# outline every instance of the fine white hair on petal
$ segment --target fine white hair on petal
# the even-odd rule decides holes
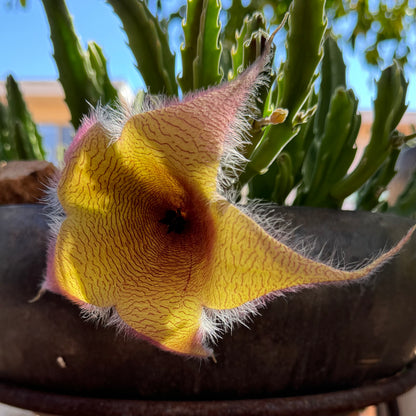
[[[61,226],[66,216],[62,206],[58,198],[57,189],[60,173],[55,173],[55,175],[49,179],[48,183],[45,186],[45,194],[42,201],[45,205],[45,212],[48,220],[49,234],[50,241],[54,241],[58,235]]]
[[[128,118],[127,109],[120,104],[113,107],[107,106],[103,106],[99,105],[95,108],[93,113],[98,123],[102,126],[109,138],[109,144],[110,144],[117,140],[120,136],[123,128]]]
[[[260,89],[269,84],[270,80],[267,69],[270,65],[271,57],[268,55],[262,70],[253,84],[246,100],[242,104],[234,120],[230,125],[227,132],[217,177],[217,191],[229,199],[228,191],[236,182],[248,161],[248,160],[242,153],[245,147],[251,143],[250,132],[251,125],[249,120],[253,120],[259,115],[256,105],[257,94]]]
[[[111,327],[115,327],[117,334],[127,336],[131,332],[131,328],[121,319],[115,307],[114,306],[106,307],[101,307],[90,304],[85,304],[80,307],[81,311],[81,317],[86,320],[94,323],[98,326]]]
[[[229,332],[236,326],[242,325],[247,326],[246,322],[250,321],[252,317],[259,314],[258,309],[264,306],[264,303],[260,298],[246,303],[238,307],[224,310],[217,310],[204,307],[200,319],[200,331],[202,338],[202,343],[205,345],[214,344],[221,338],[224,333]]]
[[[94,305],[88,304],[84,304],[80,307],[81,313],[82,318],[88,321],[94,322],[100,325],[106,326],[108,321],[110,320],[114,312],[114,307],[99,307]]]
[[[146,94],[142,101],[137,102],[135,101],[123,103],[119,101],[111,106],[107,105],[104,106],[99,103],[96,108],[92,108],[90,115],[87,118],[93,117],[104,129],[109,138],[109,144],[112,144],[120,138],[123,129],[128,120],[135,115],[164,107],[171,100],[175,101],[175,99],[169,99],[161,95],[157,96]]]
[[[135,115],[135,108],[126,106],[121,104],[122,103],[118,103],[113,106],[103,106],[99,104],[93,111],[93,115],[99,124],[101,125],[108,136],[110,145],[119,139],[122,131],[127,121],[131,116]]]

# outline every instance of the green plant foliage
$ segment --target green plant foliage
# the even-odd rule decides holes
[[[389,156],[394,148],[394,132],[407,107],[405,104],[407,85],[402,70],[396,61],[383,71],[377,85],[377,96],[374,102],[374,121],[372,127],[372,131],[370,140],[358,165],[350,174],[339,181],[333,188],[331,192],[332,196],[339,200],[345,198],[361,187],[379,168]]]
[[[301,171],[301,178],[295,204],[303,205],[340,207],[343,200],[336,200],[329,195],[330,189],[334,183],[344,177],[354,158],[356,150],[354,146],[361,120],[357,112],[358,101],[352,91],[345,91],[345,65],[343,61],[341,52],[338,47],[334,38],[328,33],[324,43],[324,54],[320,70],[321,82],[317,100],[316,111],[310,128],[311,138],[304,149],[304,160],[297,164]],[[297,137],[293,142],[292,148],[298,143]],[[305,145],[304,141],[300,140],[299,145]],[[291,147],[287,147],[293,151]]]
[[[314,123],[315,117],[314,117],[317,107],[318,96],[313,91],[309,97],[306,107],[310,111],[305,113],[305,122],[300,125],[299,132],[296,136],[296,140],[292,140],[285,146],[284,150],[290,157],[292,161],[292,175],[294,178],[294,183],[297,184],[302,180],[302,166],[304,163],[305,157],[310,146],[315,137],[314,132]]]
[[[346,88],[346,78],[345,80],[346,67],[340,50],[334,37],[329,32],[325,39],[324,46],[324,54],[320,70],[321,80],[319,91],[317,109],[314,120],[314,128],[315,134],[322,134],[325,124],[326,116],[328,112],[332,96],[338,87],[342,87]]]
[[[371,1],[367,0],[346,1],[342,0],[326,0],[325,7],[331,27],[335,27],[343,21],[347,20],[352,27],[346,32],[342,34],[343,41],[349,43],[354,49],[360,39],[358,52],[362,53],[363,41],[366,48],[364,56],[368,63],[382,67],[386,65],[382,51],[386,45],[390,51],[394,52],[393,58],[399,62],[402,66],[407,63],[412,52],[412,36],[402,36],[414,32],[416,23],[416,11],[414,7],[414,0],[402,0],[398,1],[384,0]],[[228,23],[221,32],[221,39],[224,49],[221,66],[226,74],[231,67],[229,53],[234,42],[235,29],[239,27],[244,16],[263,11],[265,7],[271,8],[273,12],[268,23],[273,26],[279,24],[293,0],[252,0],[244,3],[240,0],[231,0],[227,9],[222,11]],[[168,1],[164,2],[157,0],[158,10],[163,10]],[[178,17],[178,12],[173,12],[167,20],[166,24],[174,17]],[[26,0],[19,0],[22,7],[26,6]],[[9,6],[14,5],[13,0],[8,0]],[[146,7],[149,1],[143,0]]]
[[[54,47],[54,56],[59,72],[59,78],[65,93],[65,99],[71,114],[71,121],[74,127],[78,128],[84,115],[88,113],[91,105],[95,106],[100,102],[104,104],[115,102],[118,93],[112,86],[107,73],[105,60],[100,48],[95,44],[91,42],[86,53],[82,48],[73,26],[72,21],[64,0],[42,0],[49,23],[52,43]]]
[[[264,176],[259,175],[254,177],[250,183],[250,197],[253,198],[265,200],[270,200],[279,204],[283,205],[287,196],[294,186],[294,181],[292,160],[289,154],[283,151],[272,164],[266,174],[266,181]]]
[[[321,81],[318,96],[313,91],[310,95],[306,107],[310,110],[305,115],[305,122],[300,127],[299,132],[294,139],[289,142],[285,147],[285,151],[291,159],[292,163],[292,171],[290,176],[298,187],[296,204],[300,204],[301,199],[306,197],[307,191],[310,187],[311,177],[314,167],[318,162],[316,159],[318,150],[322,145],[319,140],[323,137],[325,122],[329,109],[330,101],[335,91],[338,87],[345,87],[345,65],[340,51],[335,40],[329,31],[325,37],[323,48],[324,52],[320,70]],[[285,193],[281,192],[281,201],[284,201],[291,189],[286,189]],[[352,158],[355,153],[355,150],[349,159],[345,153],[343,156],[348,165],[345,169],[350,166],[348,160]],[[359,118],[355,121],[359,124]],[[289,183],[286,179],[284,184]]]
[[[322,40],[326,25],[324,15],[324,0],[311,0],[307,2],[300,0],[293,0],[289,12],[289,28],[286,43],[287,58],[277,76],[277,98],[276,107],[285,108],[290,112],[284,123],[270,126],[249,158],[251,160],[241,178],[242,183],[249,182],[256,174],[264,174],[282,150],[299,132],[298,119],[300,111],[311,93],[314,82],[316,78],[315,71],[322,57]]]
[[[356,41],[359,37],[372,39],[365,52],[365,57],[368,63],[375,65],[379,65],[384,63],[382,54],[379,52],[383,49],[383,45],[390,43],[390,47],[394,52],[393,58],[397,60],[403,66],[406,62],[411,49],[410,40],[407,42],[403,37],[403,33],[409,33],[414,31],[416,13],[411,0],[402,0],[398,1],[380,0],[372,3],[367,0],[360,0],[356,2],[346,2],[334,1],[330,2],[329,7],[333,6],[340,17],[354,13],[357,17],[356,22],[349,39],[352,45],[355,45]]]
[[[221,8],[219,0],[188,0],[187,7],[186,20],[183,24],[183,28],[185,41],[181,48],[182,62],[182,76],[178,78],[179,85],[184,93],[192,90],[195,90],[218,84],[222,80],[223,74],[220,68],[220,63],[222,48],[219,38],[221,27],[219,23],[219,15]]]
[[[265,41],[268,36],[266,30],[266,21],[262,13],[256,12],[253,15],[244,17],[243,25],[240,31],[235,34],[236,43],[231,47],[231,55],[232,67],[228,75],[228,79],[233,79],[253,62],[261,53],[264,47]]]
[[[46,157],[42,145],[42,139],[37,129],[36,125],[33,121],[16,82],[12,76],[8,76],[6,84],[8,106],[0,105],[0,160],[29,160],[38,159],[42,160]]]
[[[119,17],[128,38],[130,48],[136,59],[138,68],[150,93],[157,94],[177,95],[178,92],[175,77],[175,56],[170,52],[167,32],[163,30],[158,19],[150,13],[145,2],[137,0],[107,0]]]
[[[277,105],[279,107],[288,109],[290,115],[288,121],[294,122],[298,112],[302,107],[310,92],[316,77],[314,75],[318,65],[323,55],[322,41],[326,26],[326,21],[324,13],[324,1],[320,0],[310,0],[307,2],[299,0],[294,0],[289,10],[289,29],[286,42],[287,58],[278,74],[277,83],[278,94]]]
[[[402,0],[398,1],[384,0],[371,1],[367,0],[346,1],[340,0],[326,0],[325,7],[331,28],[337,26],[340,22],[348,20],[350,28],[343,36],[343,41],[348,43],[355,48],[360,39],[359,48],[363,48],[363,42],[366,48],[363,58],[370,64],[382,67],[386,65],[382,51],[384,45],[389,45],[388,49],[394,52],[394,58],[403,66],[408,60],[412,46],[410,36],[403,37],[403,33],[414,33],[416,21],[416,11],[411,0]],[[241,0],[233,0],[226,12],[229,22],[222,35],[223,45],[232,44],[235,28],[239,26],[241,16],[263,10],[266,7],[272,8],[273,12],[269,23],[273,25],[278,24],[282,19],[292,0],[252,0],[243,6]]]
[[[0,101],[0,161],[8,159],[7,154],[8,154],[9,146],[8,141],[9,143],[8,132],[8,118],[7,109]]]
[[[356,113],[358,102],[351,90],[347,91],[341,86],[336,89],[332,95],[324,125],[323,130],[318,132],[310,146],[302,168],[302,183],[297,196],[296,203],[301,205],[320,206],[330,206],[339,209],[343,201],[332,199],[330,192],[333,185],[345,175],[355,155],[354,145],[360,123]]]
[[[334,38],[328,33],[323,44],[324,54],[320,69],[320,86],[317,96],[312,93],[303,107],[309,109],[306,113],[298,112],[301,116],[293,118],[291,125],[297,129],[290,142],[282,145],[282,151],[269,167],[266,173],[254,176],[249,184],[249,196],[283,204],[290,193],[295,190],[294,204],[337,208],[341,208],[345,198],[357,191],[357,209],[386,209],[386,204],[381,203],[380,198],[395,173],[394,167],[402,145],[414,136],[405,137],[394,130],[406,109],[405,100],[407,85],[400,67],[396,62],[384,71],[378,83],[378,95],[375,101],[375,118],[370,141],[356,169],[349,173],[356,153],[356,141],[362,118],[357,112],[358,102],[352,90],[346,90],[345,73],[346,68],[341,53]],[[283,124],[265,127],[263,137],[269,136],[272,129],[283,132],[288,124],[287,120]],[[307,121],[303,124],[296,126],[296,120],[302,118]],[[314,74],[310,73],[311,80],[315,78]],[[262,149],[261,157],[266,150]]]
[[[240,31],[235,33],[235,43],[232,47],[230,52],[231,60],[231,66],[228,72],[228,80],[232,80],[240,73],[254,62],[263,52],[269,35],[266,30],[266,22],[264,16],[260,13],[255,12],[253,15],[245,17]],[[268,117],[271,113],[270,109],[272,97],[270,93],[270,86],[274,82],[276,75],[270,67],[267,76],[269,80],[268,85],[264,85],[260,87],[257,93],[257,98],[255,102],[256,107],[254,110],[257,115]],[[244,149],[244,156],[248,159],[264,134],[263,128],[254,123],[250,132],[251,141]],[[267,126],[266,130],[270,129]]]
[[[100,98],[104,103],[113,103],[117,96],[117,92],[113,86],[109,78],[107,71],[107,67],[106,60],[104,56],[101,48],[94,42],[89,42],[86,55],[93,72],[94,76],[92,77],[95,81],[94,84]]]
[[[226,74],[231,68],[231,58],[230,54],[232,47],[235,43],[235,30],[240,27],[243,19],[246,16],[252,16],[255,14],[259,14],[263,15],[263,10],[265,6],[271,7],[273,11],[272,17],[266,24],[266,26],[273,25],[278,25],[283,19],[285,14],[288,10],[292,0],[251,0],[243,5],[241,0],[233,0],[229,8],[223,11],[227,19],[227,24],[224,28],[221,34],[221,38],[224,49],[222,65]],[[264,15],[263,18],[265,20]]]

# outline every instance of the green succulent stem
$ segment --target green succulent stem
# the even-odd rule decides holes
[[[95,106],[100,102],[105,104],[114,102],[117,98],[117,92],[112,86],[107,73],[105,60],[100,48],[95,44],[91,42],[86,53],[82,48],[74,28],[72,20],[64,0],[42,0],[50,28],[50,34],[54,49],[54,58],[58,68],[60,81],[65,93],[65,99],[71,114],[71,123],[76,129],[80,126],[83,116],[89,113],[91,106]]]
[[[356,168],[349,174],[336,183],[331,191],[331,195],[337,199],[343,199],[357,190],[372,176],[389,156],[395,147],[394,144],[394,137],[392,134],[403,115],[407,107],[405,103],[407,84],[404,78],[403,71],[395,61],[391,66],[385,69],[382,73],[377,85],[377,97],[374,103],[374,121],[372,126],[371,137],[369,143],[365,149],[363,155]]]
[[[183,28],[185,41],[181,48],[182,62],[182,76],[178,78],[178,81],[183,93],[193,90],[196,90],[217,84],[223,79],[223,73],[220,67],[220,63],[222,51],[222,46],[219,39],[221,30],[221,26],[219,22],[219,17],[221,9],[221,4],[219,0],[188,0],[186,18],[182,25]]]
[[[301,128],[297,124],[299,112],[307,101],[312,91],[312,87],[316,78],[315,71],[322,57],[322,40],[326,26],[326,21],[324,15],[324,0],[294,0],[291,4],[289,12],[289,26],[286,43],[287,57],[277,76],[277,97],[276,108],[283,108],[288,110],[289,114],[285,122],[281,124],[271,126],[269,130],[261,139],[249,158],[249,162],[245,171],[241,176],[240,183],[248,182],[257,174],[265,173],[287,144],[294,140]]]
[[[317,109],[314,121],[314,128],[315,134],[320,135],[324,131],[326,118],[330,104],[331,99],[334,92],[339,86],[346,88],[346,67],[342,57],[342,53],[336,41],[331,32],[327,32],[323,46],[324,52],[320,71],[321,79],[321,83],[318,96]]]
[[[149,10],[144,0],[107,0],[121,20],[125,32],[128,38],[129,45],[132,52],[135,57],[138,68],[148,89],[149,93],[155,94],[178,95],[178,90],[175,77],[175,58],[170,50],[167,31],[163,30],[159,21]]]
[[[293,127],[290,121],[287,119],[284,123],[276,125],[270,125],[266,131],[267,137],[263,136],[258,145],[251,154],[249,163],[247,165],[245,170],[240,177],[240,183],[244,184],[248,182],[256,175],[266,173],[269,167],[273,162],[284,147],[286,143],[296,136],[299,131],[299,126]]]
[[[357,132],[356,119],[356,110],[358,102],[351,91],[347,91],[342,87],[338,87],[332,95],[323,131],[313,142],[302,167],[303,181],[297,196],[296,202],[302,205],[340,207],[343,200],[338,200],[329,195],[332,185],[345,174],[355,154],[353,146]]]
[[[325,1],[319,0],[294,0],[291,4],[289,11],[289,28],[286,43],[287,57],[278,75],[277,82],[278,90],[277,107],[288,109],[292,120],[293,121],[307,99],[316,77],[314,75],[317,67],[323,56],[322,40],[326,29],[326,20],[324,12]]]
[[[36,159],[43,160],[45,157],[45,152],[42,145],[42,139],[37,129],[36,125],[32,119],[17,83],[11,75],[8,75],[6,83],[8,109],[7,113],[9,130],[8,134],[7,153],[8,159],[22,159],[27,160]]]
[[[235,33],[235,43],[231,49],[231,53],[232,69],[227,76],[229,80],[233,79],[254,61],[262,52],[267,35],[266,30],[266,21],[262,13],[257,12],[252,15],[245,17],[240,31]]]

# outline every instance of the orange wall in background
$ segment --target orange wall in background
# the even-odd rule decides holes
[[[39,124],[51,124],[61,126],[69,125],[70,119],[70,113],[64,100],[64,93],[60,84],[56,81],[23,81],[19,83],[19,87],[25,99],[28,108],[35,122]],[[0,82],[0,101],[4,103],[6,102],[6,90],[4,82]]]
[[[27,96],[25,99],[29,110],[36,123],[46,124],[67,125],[70,123],[70,114],[63,97],[53,97],[31,96]]]

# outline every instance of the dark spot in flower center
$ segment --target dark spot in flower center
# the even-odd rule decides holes
[[[179,208],[175,210],[167,210],[165,214],[164,218],[159,221],[161,223],[167,225],[167,233],[176,232],[174,233],[180,234],[183,232],[186,224],[186,221],[180,209]]]

